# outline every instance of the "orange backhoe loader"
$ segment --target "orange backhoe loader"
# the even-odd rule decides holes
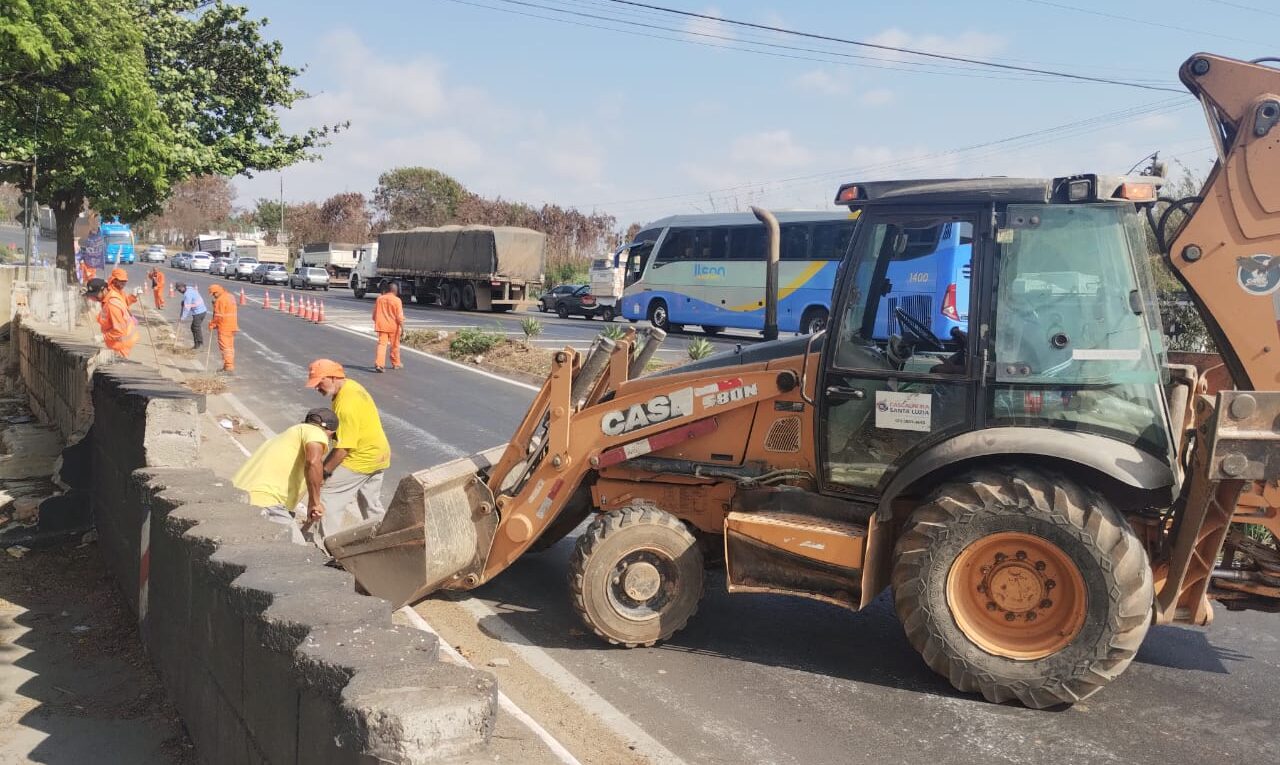
[[[509,445],[406,477],[382,523],[355,527],[331,538],[330,550],[367,590],[401,605],[441,589],[470,590],[494,578],[523,554],[547,547],[589,519],[572,556],[568,585],[575,609],[596,635],[622,646],[652,645],[684,626],[697,610],[708,562],[723,563],[730,592],[791,593],[859,610],[891,585],[905,633],[929,665],[962,690],[1042,708],[1088,697],[1126,669],[1152,623],[1208,624],[1215,600],[1229,608],[1280,609],[1280,244],[1280,70],[1200,53],[1184,63],[1180,78],[1204,105],[1219,160],[1198,197],[1160,199],[1161,175],[869,182],[842,185],[835,199],[859,216],[824,333],[750,346],[656,375],[640,376],[662,333],[599,340],[587,355],[564,350]],[[887,265],[958,225],[971,232],[972,290],[966,327],[937,338],[919,304],[892,301]],[[1166,355],[1149,267],[1151,239],[1201,312],[1219,353],[1171,359]],[[757,212],[772,232],[767,312],[776,312],[777,227],[768,212]],[[886,312],[893,334],[877,337],[878,316]]]

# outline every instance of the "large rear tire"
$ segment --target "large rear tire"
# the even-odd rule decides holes
[[[463,310],[470,311],[476,310],[477,303],[477,299],[475,287],[472,283],[468,282],[463,285],[461,292],[461,305]]]
[[[571,560],[569,579],[573,607],[590,630],[610,643],[627,647],[650,646],[669,637],[685,626],[697,609],[704,587],[704,560],[696,539],[677,518],[652,506],[632,506],[599,515],[579,538]]]
[[[1124,518],[1100,495],[1065,478],[1020,470],[1008,473],[980,472],[940,486],[911,516],[896,545],[892,577],[897,612],[910,641],[929,666],[962,691],[979,693],[996,704],[1015,698],[1028,707],[1042,708],[1084,700],[1123,672],[1134,657],[1150,625],[1153,594],[1152,574],[1146,553]]]
[[[455,285],[450,284],[446,288],[448,292],[447,303],[447,307],[451,310],[460,310],[462,303],[461,290]]]

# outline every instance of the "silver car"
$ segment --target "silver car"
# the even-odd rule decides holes
[[[189,262],[188,269],[192,271],[200,271],[209,272],[212,262],[212,256],[206,252],[200,251],[191,254]]]
[[[233,262],[233,270],[229,275],[233,278],[239,280],[250,280],[255,270],[259,264],[255,257],[237,257]]]
[[[228,256],[216,256],[211,263],[209,273],[212,275],[226,276],[233,260]]]
[[[301,289],[318,289],[329,290],[329,276],[325,268],[300,266],[296,268],[289,278],[289,286]]]

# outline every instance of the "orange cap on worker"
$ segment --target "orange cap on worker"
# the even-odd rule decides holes
[[[127,282],[129,277],[125,270],[121,268],[114,268],[110,273],[109,279],[112,281]]]
[[[342,365],[330,359],[317,359],[310,364],[308,370],[308,378],[305,388],[315,388],[323,379],[331,377],[345,379],[345,371]]]
[[[214,284],[209,287],[210,294],[215,296],[225,291],[225,289],[220,285]]]

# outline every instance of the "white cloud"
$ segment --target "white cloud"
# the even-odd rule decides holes
[[[850,88],[847,79],[838,77],[823,69],[814,69],[805,72],[794,78],[793,85],[799,89],[830,96],[847,94]]]
[[[884,88],[878,88],[863,92],[859,97],[859,100],[862,104],[870,106],[878,106],[886,104],[892,101],[895,96],[892,90]]]
[[[402,59],[383,56],[352,31],[338,30],[326,36],[319,47],[332,53],[311,68],[326,88],[282,115],[282,125],[289,130],[302,130],[312,126],[350,121],[350,128],[334,135],[318,161],[298,164],[283,171],[286,198],[294,201],[319,200],[346,190],[371,194],[380,173],[395,167],[418,165],[436,168],[455,176],[474,192],[535,203],[616,195],[607,179],[607,144],[618,141],[626,101],[623,93],[610,92],[582,105],[591,118],[589,128],[583,125],[582,113],[549,115],[540,108],[523,106],[515,99],[499,100],[484,89],[457,81],[447,68],[427,57]],[[244,205],[259,197],[276,197],[280,176],[270,172],[257,178],[236,180]]]
[[[811,151],[797,143],[789,130],[764,131],[740,136],[733,141],[730,148],[730,159],[736,163],[764,168],[793,168],[805,165],[812,161],[813,155]]]
[[[974,58],[985,58],[997,53],[1005,47],[1007,40],[1002,36],[983,32],[969,31],[958,34],[944,35],[911,33],[895,27],[886,30],[868,38],[867,42],[891,47],[904,48],[941,54]],[[919,57],[888,51],[881,51],[875,55],[894,60],[926,60]]]

